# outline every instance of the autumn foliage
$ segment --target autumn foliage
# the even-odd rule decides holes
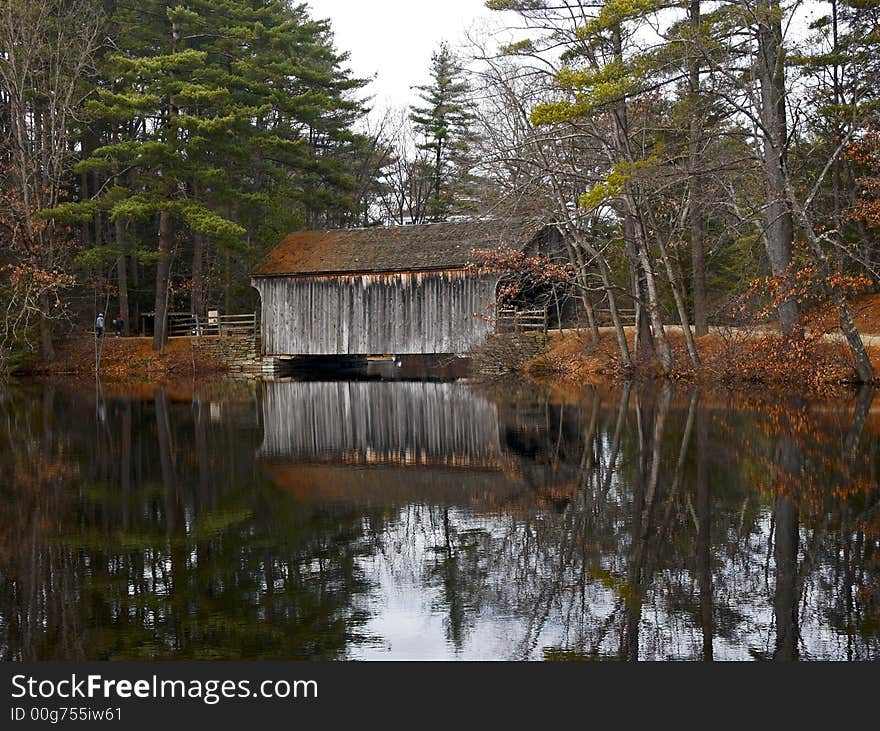
[[[66,302],[62,295],[63,291],[74,286],[77,281],[65,268],[76,248],[76,244],[68,229],[35,217],[36,211],[26,201],[20,190],[8,183],[10,179],[5,161],[0,161],[0,176],[7,184],[0,186],[0,292],[0,304],[3,310],[0,322],[0,361],[4,364],[10,350],[23,347],[33,349],[31,329],[36,322],[60,318],[64,315]]]
[[[497,294],[497,302],[499,306],[514,306],[526,300],[533,304],[539,304],[550,297],[570,294],[575,280],[575,268],[569,263],[557,263],[545,256],[528,254],[510,247],[502,247],[496,250],[478,250],[471,252],[477,263],[469,264],[469,271],[478,274],[497,273],[502,275]]]
[[[880,227],[880,130],[876,127],[870,127],[860,138],[849,145],[847,154],[850,159],[864,170],[864,174],[855,180],[859,190],[859,196],[848,214],[852,220],[861,221],[870,227]]]

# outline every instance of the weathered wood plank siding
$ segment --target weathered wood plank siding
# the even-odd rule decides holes
[[[341,462],[350,464],[377,463],[487,466],[497,462],[500,452],[497,406],[463,384],[430,382],[339,381],[335,382],[266,382],[262,399],[264,435],[260,456],[306,462]]]
[[[496,276],[480,276],[464,270],[449,270],[438,272],[407,272],[376,274],[254,278],[253,285],[261,294],[263,352],[268,355],[305,355],[462,353],[483,342],[495,326],[487,317],[495,300]]]

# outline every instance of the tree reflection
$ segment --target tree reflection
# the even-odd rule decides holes
[[[90,412],[79,396],[67,394],[53,406],[54,390],[44,390],[42,410],[28,394],[7,394],[3,402],[3,472],[12,478],[4,482],[0,584],[0,644],[5,659],[67,659],[276,657],[280,658],[341,657],[363,623],[352,598],[367,587],[356,560],[366,549],[361,514],[304,508],[290,503],[262,479],[253,458],[260,436],[206,423],[204,403],[171,402],[165,390],[156,388],[150,401],[110,398]],[[93,413],[94,429],[87,428],[88,413]]]
[[[0,652],[4,659],[235,658],[340,658],[379,653],[401,627],[380,623],[391,596],[425,628],[437,617],[449,656],[566,659],[877,659],[880,628],[878,434],[873,390],[862,389],[848,407],[802,399],[767,401],[638,385],[614,393],[595,390],[568,404],[528,390],[490,395],[436,385],[354,389],[371,423],[366,428],[356,407],[347,412],[344,434],[334,435],[334,416],[313,410],[314,439],[291,430],[283,411],[264,418],[259,393],[239,384],[237,393],[184,393],[157,387],[136,396],[42,386],[0,393],[0,468]],[[297,384],[296,403],[319,403],[306,385]],[[464,429],[456,422],[472,410],[479,416]],[[299,445],[280,467],[285,444]],[[346,392],[333,385],[342,412]]]

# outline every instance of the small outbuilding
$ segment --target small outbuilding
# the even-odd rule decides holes
[[[261,296],[261,330],[263,354],[274,356],[322,355],[357,355],[463,353],[482,343],[495,327],[494,307],[500,274],[479,272],[472,255],[475,250],[523,249],[542,237],[544,227],[509,221],[477,220],[417,225],[292,233],[270,253],[253,274],[252,283]]]

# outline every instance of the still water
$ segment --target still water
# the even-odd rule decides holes
[[[824,403],[791,398],[761,400],[653,387],[555,397],[517,385],[488,390],[458,382],[394,381],[287,382],[140,389],[34,384],[0,389],[0,658],[15,660],[130,659],[458,659],[752,659],[855,660],[880,658],[880,492],[877,479],[880,415],[870,390]]]

